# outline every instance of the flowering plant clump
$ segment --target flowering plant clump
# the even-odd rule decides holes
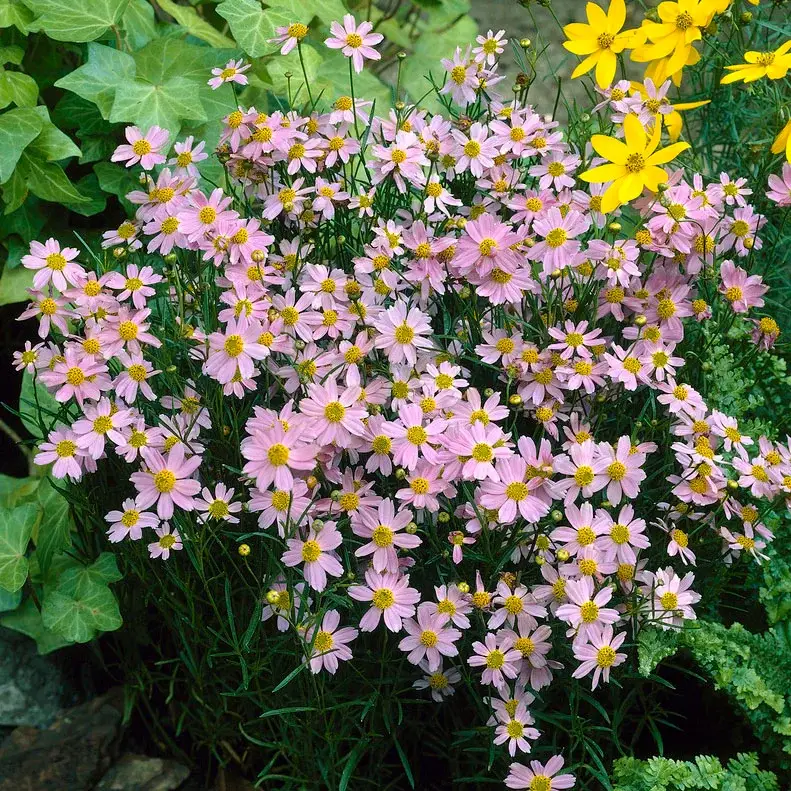
[[[322,113],[314,101],[267,113],[242,105],[225,117],[217,152],[226,177],[220,186],[201,180],[202,142],[169,140],[165,130],[129,128],[112,159],[141,170],[141,188],[125,196],[138,210],[104,237],[105,254],[36,241],[22,263],[36,272],[27,317],[38,317],[41,341],[15,358],[60,404],[35,461],[95,501],[114,549],[157,594],[150,600],[166,620],[191,597],[225,625],[199,624],[216,636],[213,658],[244,655],[256,641],[279,658],[271,679],[244,666],[239,687],[272,718],[283,712],[329,712],[361,700],[359,717],[394,732],[402,699],[453,707],[457,689],[474,699],[493,744],[488,763],[506,761],[505,786],[533,791],[572,788],[581,761],[555,753],[552,720],[543,713],[552,688],[613,685],[627,669],[643,629],[677,630],[695,617],[707,577],[742,557],[760,563],[773,536],[761,516],[791,497],[791,447],[745,431],[733,417],[707,405],[706,344],[738,323],[748,329],[755,351],[771,349],[781,330],[764,309],[767,286],[750,268],[761,253],[763,223],[743,179],[704,177],[665,115],[668,79],[691,58],[689,45],[663,41],[657,24],[637,52],[647,59],[678,47],[652,80],[605,90],[600,134],[577,143],[518,94],[507,102],[497,91],[504,32],[491,33],[443,63],[447,76],[437,95],[446,111],[434,114],[403,102],[377,110],[355,91],[355,75],[378,54],[371,26],[347,15],[325,42],[349,58],[350,91]],[[601,85],[613,80],[616,54],[629,42],[615,1],[592,55],[585,30],[571,31]],[[234,62],[213,71],[212,86],[246,82],[245,63]],[[770,200],[788,202],[788,171],[771,182]],[[300,46],[302,27],[278,31],[283,50]],[[327,784],[347,783],[356,763],[348,763]],[[220,584],[220,604],[206,592]]]

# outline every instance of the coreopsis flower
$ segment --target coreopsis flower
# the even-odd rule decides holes
[[[161,153],[167,143],[169,135],[168,131],[157,126],[150,127],[144,135],[137,126],[130,126],[123,131],[128,143],[118,146],[112,154],[111,161],[116,162],[124,162],[127,168],[139,163],[144,170],[151,170],[155,166],[165,163],[166,157]]]
[[[197,455],[187,458],[183,444],[177,444],[165,455],[151,447],[140,450],[145,464],[143,471],[132,473],[130,479],[138,491],[137,501],[143,510],[157,504],[157,515],[163,520],[172,518],[175,506],[187,511],[195,509],[195,496],[200,490],[200,483],[192,477],[202,462],[202,458]]]
[[[208,154],[205,150],[205,141],[200,141],[194,145],[194,138],[191,134],[182,141],[177,141],[174,145],[175,155],[166,164],[174,166],[174,175],[195,178],[199,177],[198,163],[208,158]]]
[[[527,700],[523,698],[518,703],[513,713],[506,713],[504,717],[500,719],[495,729],[494,744],[507,744],[509,753],[513,758],[517,751],[528,753],[532,749],[528,739],[535,740],[541,735],[536,728],[532,727],[534,720],[527,708]]]
[[[691,571],[682,578],[678,577],[670,567],[658,570],[655,574],[646,573],[646,581],[642,591],[646,598],[645,609],[652,622],[664,629],[681,626],[684,620],[697,618],[692,605],[700,601],[701,595],[691,590],[691,586],[694,580],[694,575]]]
[[[791,40],[789,40],[773,51],[747,51],[744,56],[745,63],[724,66],[726,70],[730,72],[721,79],[721,84],[728,84],[740,81],[750,83],[765,77],[772,80],[783,79],[791,68]]]
[[[485,35],[478,35],[475,42],[480,46],[472,48],[472,53],[476,62],[492,66],[496,63],[497,57],[503,53],[505,47],[508,43],[508,39],[503,38],[506,30],[499,30],[495,35],[491,29]]]
[[[196,510],[205,515],[199,518],[206,520],[210,519],[218,521],[223,520],[230,524],[239,524],[239,519],[236,515],[242,510],[242,502],[233,502],[234,488],[228,488],[224,483],[220,482],[215,485],[214,493],[207,487],[202,488],[201,498],[196,498]]]
[[[594,581],[589,577],[583,577],[579,580],[569,580],[565,586],[565,593],[568,598],[569,602],[558,607],[555,615],[560,619],[568,622],[575,631],[577,640],[586,640],[599,626],[615,623],[621,618],[617,610],[604,606],[612,599],[613,591],[609,586],[603,586],[594,596]]]
[[[155,532],[158,537],[158,539],[148,545],[149,554],[152,559],[160,558],[168,561],[171,551],[178,551],[183,549],[183,543],[179,531],[175,528],[171,530],[170,526],[166,521],[161,527],[155,528]]]
[[[222,85],[228,83],[235,83],[241,85],[248,85],[248,79],[245,73],[251,68],[251,64],[241,59],[228,61],[225,67],[216,67],[211,70],[213,77],[208,81],[208,85],[214,90],[218,89]]]
[[[470,59],[470,49],[465,54],[458,46],[452,59],[441,59],[441,65],[448,71],[445,83],[440,92],[442,94],[451,94],[453,101],[462,107],[475,101],[478,84],[476,77],[477,73],[476,63]]]
[[[35,464],[43,466],[53,464],[52,475],[58,479],[68,477],[74,480],[78,480],[82,477],[83,469],[83,458],[88,454],[78,446],[78,435],[71,429],[59,423],[56,428],[50,432],[46,440],[39,445],[38,452],[34,458]]]
[[[431,340],[425,336],[431,334],[431,327],[425,314],[415,307],[409,307],[403,300],[398,300],[393,306],[384,311],[374,325],[376,331],[375,348],[384,349],[390,362],[397,364],[405,361],[414,366],[417,359],[417,350],[433,348]]]
[[[525,586],[516,586],[513,590],[504,582],[500,582],[497,587],[497,594],[492,601],[496,609],[489,619],[487,626],[489,630],[497,629],[505,623],[512,627],[518,626],[520,631],[535,629],[537,625],[536,617],[546,617],[546,609],[542,606],[537,604],[533,596]]]
[[[574,787],[575,781],[574,774],[558,774],[564,765],[564,759],[560,756],[553,756],[544,764],[538,761],[531,761],[529,767],[516,763],[510,763],[509,773],[504,782],[507,788],[522,791],[560,791]]]
[[[106,514],[105,519],[110,525],[106,535],[111,543],[118,543],[128,538],[133,541],[142,539],[143,528],[155,529],[161,521],[158,516],[143,509],[135,499],[127,498],[121,504],[122,510],[112,510]]]
[[[766,194],[767,198],[773,201],[779,206],[786,206],[791,205],[791,164],[784,163],[782,170],[782,177],[775,174],[770,174],[768,181],[768,190]]]
[[[93,459],[98,460],[104,453],[107,438],[117,445],[123,442],[124,438],[120,430],[134,421],[134,414],[128,409],[117,409],[114,403],[105,397],[101,397],[96,403],[84,405],[83,410],[84,417],[74,422],[72,429],[76,433],[78,446],[86,452]]]
[[[65,292],[69,286],[76,286],[86,273],[82,266],[73,261],[79,254],[79,250],[69,247],[61,248],[60,244],[53,238],[49,238],[43,244],[37,241],[32,241],[30,245],[30,252],[21,258],[21,262],[24,267],[36,271],[33,280],[33,289],[40,292],[49,282],[61,292]]]
[[[636,550],[647,549],[650,544],[649,538],[645,534],[646,524],[644,519],[634,517],[634,508],[628,504],[621,508],[616,521],[605,508],[599,510],[596,517],[597,527],[597,536],[595,540],[595,546],[606,555],[614,557],[618,562],[635,565],[637,561]]]
[[[378,504],[376,512],[372,509],[362,509],[351,521],[353,533],[369,541],[354,552],[357,557],[370,557],[375,571],[396,573],[399,567],[397,549],[414,549],[422,543],[420,537],[403,531],[412,522],[412,512],[405,508],[396,513],[396,505],[391,499],[384,499]]]
[[[762,277],[758,275],[750,275],[743,269],[737,266],[731,261],[724,261],[720,268],[721,281],[719,290],[730,304],[735,313],[745,313],[752,307],[763,307],[765,303],[762,297],[769,290],[768,286],[764,285]]]
[[[443,656],[458,656],[458,649],[454,643],[462,636],[460,631],[448,625],[448,619],[425,604],[418,606],[416,619],[410,618],[404,620],[403,627],[408,635],[399,642],[399,649],[407,654],[407,658],[410,663],[417,665],[424,660],[430,672],[438,670],[441,665]]]
[[[416,589],[409,586],[409,575],[400,576],[396,573],[388,572],[381,573],[370,569],[365,572],[365,585],[354,585],[349,587],[348,594],[353,600],[370,603],[370,607],[360,621],[360,630],[364,632],[374,631],[382,618],[388,630],[396,633],[402,631],[402,620],[415,615],[415,606],[420,600],[420,594]]]
[[[81,407],[85,399],[98,400],[102,393],[110,389],[110,381],[107,372],[107,365],[102,361],[96,361],[75,346],[68,346],[64,351],[62,358],[55,361],[51,370],[43,371],[40,375],[41,381],[49,388],[56,389],[55,399],[63,404],[74,398]]]
[[[418,679],[413,682],[413,688],[422,690],[427,689],[431,689],[431,696],[434,701],[439,703],[443,701],[445,697],[451,696],[456,692],[453,685],[461,681],[461,674],[457,669],[452,667],[445,670],[441,666],[432,672],[429,668],[428,662],[425,659],[420,662],[419,667],[426,675]]]
[[[288,548],[283,554],[281,559],[285,566],[290,567],[302,565],[302,572],[306,582],[313,589],[320,592],[327,588],[327,576],[338,577],[343,574],[343,568],[334,551],[344,542],[335,522],[322,523],[319,530],[317,524],[311,527],[305,539],[299,538],[288,539],[287,544]]]
[[[162,276],[155,273],[151,266],[139,267],[135,264],[130,264],[126,269],[126,273],[117,272],[109,273],[109,277],[104,282],[105,286],[121,292],[115,297],[120,303],[131,298],[133,304],[136,309],[141,310],[146,306],[147,299],[155,295],[156,291],[152,286],[163,281]]]
[[[333,676],[337,670],[340,661],[349,661],[352,657],[352,652],[348,645],[357,637],[358,631],[351,627],[338,628],[340,624],[340,616],[336,610],[327,610],[321,623],[311,627],[305,632],[305,642],[307,647],[306,660],[309,664],[311,673],[318,674],[323,668]]]
[[[527,463],[520,457],[497,459],[496,472],[499,480],[482,480],[480,505],[487,509],[497,510],[499,523],[507,524],[513,521],[518,514],[529,523],[535,523],[549,512],[550,507],[548,502],[533,493],[541,485],[541,481],[529,476]]]
[[[562,44],[567,50],[585,58],[572,73],[572,78],[576,78],[595,68],[596,82],[601,89],[609,88],[614,78],[617,64],[617,55],[628,46],[631,33],[621,32],[627,18],[624,0],[612,0],[606,13],[596,4],[588,3],[586,7],[587,23],[574,23],[564,26],[563,31],[567,38]]]
[[[496,634],[491,632],[487,633],[483,642],[477,641],[473,643],[473,654],[466,660],[471,667],[483,667],[481,684],[491,684],[498,689],[503,689],[507,686],[506,678],[514,679],[518,676],[521,653],[513,647],[513,640],[501,631]]]
[[[593,183],[612,182],[603,195],[601,209],[605,214],[638,197],[646,187],[655,193],[660,184],[667,182],[669,174],[660,166],[668,163],[690,146],[685,142],[674,143],[659,150],[661,124],[654,122],[650,139],[637,116],[627,115],[624,121],[625,142],[603,135],[592,135],[591,143],[596,153],[608,160],[610,164],[601,165],[578,175],[581,180]]]
[[[618,653],[617,649],[622,645],[626,636],[625,632],[614,635],[612,626],[608,624],[589,633],[587,643],[575,643],[574,648],[574,656],[580,663],[571,676],[575,678],[583,678],[593,671],[591,690],[595,690],[601,679],[605,684],[609,682],[610,669],[623,663],[628,656],[624,653]]]
[[[305,24],[298,22],[294,22],[286,26],[279,26],[275,28],[276,37],[269,40],[269,43],[283,44],[280,50],[280,55],[286,55],[290,52],[307,36],[309,29]]]
[[[381,33],[372,33],[373,23],[366,21],[357,24],[352,14],[345,14],[343,20],[343,25],[336,21],[331,23],[330,29],[332,36],[326,39],[324,43],[330,49],[340,49],[343,55],[351,59],[355,72],[361,73],[365,60],[380,60],[382,55],[373,48],[385,38]]]

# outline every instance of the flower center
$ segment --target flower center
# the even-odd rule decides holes
[[[136,156],[141,157],[146,155],[152,152],[152,147],[148,140],[142,139],[138,139],[132,146],[133,151]]]
[[[562,162],[555,161],[548,164],[548,172],[551,176],[556,177],[563,175],[566,171],[565,167]]]
[[[391,160],[396,164],[401,164],[407,160],[407,156],[406,152],[400,149],[393,149],[391,153]]]
[[[490,463],[494,456],[492,446],[486,443],[478,443],[473,447],[472,454],[472,458],[476,461],[482,463]]]
[[[449,684],[448,678],[441,671],[437,671],[429,676],[429,684],[432,689],[437,690],[441,690],[447,688]]]
[[[663,609],[667,611],[675,610],[678,605],[678,597],[676,593],[668,591],[661,596],[659,600]]]
[[[268,461],[274,466],[282,466],[288,463],[290,453],[288,447],[280,443],[271,445],[267,452]]]
[[[334,640],[331,633],[322,630],[318,632],[314,641],[314,648],[316,653],[322,654],[332,650],[334,644]]]
[[[566,230],[562,228],[555,228],[550,231],[546,237],[546,242],[549,247],[554,248],[559,248],[567,241],[568,237]]]
[[[463,150],[465,155],[470,158],[476,158],[480,154],[481,150],[481,144],[474,140],[469,140],[464,146]]]
[[[603,646],[597,650],[596,663],[599,668],[608,668],[612,666],[616,659],[616,651],[610,646]]]
[[[506,497],[517,502],[523,501],[528,495],[529,490],[527,485],[525,483],[516,481],[511,483],[506,486],[505,493]]]
[[[732,223],[730,230],[732,234],[739,238],[745,237],[749,232],[749,224],[743,220],[737,220]]]
[[[409,442],[417,446],[421,445],[427,441],[428,435],[424,428],[420,426],[413,426],[406,430],[406,437]]]
[[[60,440],[55,447],[55,452],[59,458],[67,458],[75,455],[77,448],[76,443],[70,440]]]
[[[360,496],[353,492],[349,492],[342,495],[339,500],[339,505],[342,510],[347,512],[357,510],[360,502]]]
[[[119,324],[118,331],[119,337],[126,342],[131,341],[136,339],[138,334],[138,326],[132,321],[125,321]]]
[[[502,668],[505,663],[505,655],[500,649],[494,649],[487,654],[486,661],[486,667],[495,670]]]
[[[521,597],[514,595],[505,598],[504,607],[509,614],[515,615],[523,611],[523,603]]]
[[[587,465],[582,465],[575,470],[574,478],[575,484],[581,488],[592,484],[595,476],[593,469]]]
[[[158,472],[154,475],[153,482],[156,489],[161,493],[169,493],[174,489],[176,482],[176,475],[171,470],[163,469]]]
[[[596,534],[590,526],[582,526],[577,531],[577,543],[581,546],[587,546],[593,544],[596,538]]]
[[[684,11],[684,12],[678,15],[675,20],[677,29],[683,31],[685,31],[690,28],[694,24],[694,20],[692,16],[688,11]]]
[[[584,623],[589,624],[594,622],[598,619],[599,613],[599,606],[590,600],[583,603],[580,608],[580,614]]]
[[[302,560],[309,563],[316,562],[321,554],[321,548],[318,542],[312,539],[311,539],[304,542],[301,552]]]
[[[338,401],[332,401],[325,406],[324,413],[326,419],[331,423],[339,423],[344,418],[346,410],[344,406]]]
[[[545,775],[535,775],[531,780],[529,788],[529,791],[552,791],[551,784],[551,778]]]
[[[372,442],[372,449],[374,453],[381,454],[386,454],[390,452],[392,445],[391,439],[385,435],[377,435]]]
[[[394,336],[397,343],[404,345],[410,344],[413,341],[415,333],[413,329],[405,323],[395,328]]]
[[[628,526],[623,524],[614,524],[611,529],[610,536],[613,542],[619,545],[627,543],[630,539],[630,532]]]
[[[241,336],[237,334],[232,334],[225,340],[224,349],[228,356],[234,358],[239,356],[244,351],[244,342]]]
[[[385,525],[379,524],[374,530],[372,534],[372,540],[375,545],[381,548],[383,548],[391,546],[393,542],[393,532],[391,528]]]
[[[385,610],[394,605],[395,601],[395,597],[391,589],[381,588],[375,591],[372,598],[372,602],[373,606],[381,610]]]
[[[420,495],[424,495],[428,493],[430,488],[429,481],[425,478],[419,477],[412,480],[410,487],[415,494]]]
[[[112,418],[108,416],[100,416],[93,421],[93,431],[98,434],[104,434],[112,428]]]
[[[198,213],[198,218],[201,223],[207,225],[214,223],[217,217],[217,213],[214,207],[210,206],[203,206]]]
[[[350,47],[354,48],[358,48],[362,46],[363,42],[363,38],[357,33],[349,33],[346,37],[346,44]]]
[[[217,519],[222,519],[228,516],[229,512],[228,505],[224,500],[215,500],[209,505],[208,512],[211,517]]]
[[[520,651],[523,657],[529,657],[535,650],[535,645],[533,640],[528,637],[520,637],[515,641],[514,646],[516,650]]]
[[[597,39],[598,46],[602,49],[606,50],[610,48],[614,42],[615,38],[612,34],[606,32],[599,35]]]
[[[613,461],[607,468],[607,475],[614,481],[620,481],[627,475],[627,468],[621,461]]]
[[[73,367],[68,369],[66,376],[67,383],[72,386],[80,386],[86,379],[84,372],[78,367]]]

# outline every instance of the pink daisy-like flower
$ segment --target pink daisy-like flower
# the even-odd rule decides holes
[[[364,632],[372,631],[379,625],[380,619],[384,618],[385,626],[392,632],[399,632],[402,628],[402,619],[409,618],[415,614],[415,606],[420,600],[420,594],[416,589],[409,587],[409,575],[400,576],[396,573],[379,573],[370,568],[365,574],[365,585],[353,585],[348,588],[349,596],[356,601],[370,602],[370,607],[360,621],[360,630]]]
[[[593,670],[592,690],[596,689],[600,679],[605,683],[609,682],[610,669],[623,663],[628,656],[624,653],[616,653],[625,639],[627,633],[623,632],[613,636],[613,627],[609,624],[588,633],[588,643],[582,643],[578,642],[574,644],[574,656],[581,663],[572,674],[572,678],[583,678]]]
[[[602,473],[609,479],[606,494],[609,501],[614,505],[618,505],[624,495],[627,499],[635,499],[639,492],[641,482],[646,478],[646,474],[641,468],[645,461],[645,454],[633,452],[631,440],[628,434],[620,437],[615,449],[608,443],[601,443],[598,447],[600,459],[608,462]]]
[[[552,484],[553,488],[559,495],[565,493],[565,505],[571,505],[581,493],[584,498],[590,498],[595,492],[599,491],[607,486],[608,478],[605,472],[607,465],[607,460],[601,457],[593,440],[587,440],[581,444],[575,444],[570,448],[568,456],[563,454],[555,458],[554,465],[555,470],[568,477],[561,481]]]
[[[319,448],[308,441],[305,435],[307,429],[307,425],[290,426],[287,432],[281,423],[277,422],[268,430],[256,430],[242,440],[241,447],[242,456],[249,461],[243,468],[244,474],[255,477],[257,489],[266,491],[273,483],[277,489],[289,492],[295,484],[292,470],[304,471],[313,469]]]
[[[415,307],[410,307],[402,300],[398,300],[394,305],[386,310],[378,319],[373,322],[377,335],[375,339],[375,348],[384,349],[391,364],[398,364],[405,361],[412,365],[416,363],[418,349],[432,349],[432,341],[425,336],[431,334],[432,330],[426,315]]]
[[[318,444],[325,445],[334,442],[344,447],[349,445],[352,437],[360,437],[365,433],[365,427],[363,421],[368,415],[367,410],[359,405],[360,387],[349,387],[340,392],[336,379],[330,378],[322,385],[311,383],[307,385],[308,395],[299,402],[300,411],[308,418],[308,428]]]
[[[762,296],[769,290],[768,286],[764,285],[762,277],[758,275],[750,275],[743,269],[734,265],[732,261],[725,260],[720,267],[721,282],[719,289],[735,313],[746,313],[752,307],[763,307],[765,303]]]
[[[506,678],[515,679],[518,675],[522,654],[513,647],[513,640],[502,632],[496,634],[488,632],[483,642],[477,641],[473,643],[474,654],[468,658],[468,665],[475,667],[483,667],[481,683],[494,685],[498,690],[506,687]]]
[[[617,522],[605,509],[600,509],[596,516],[596,531],[598,535],[595,542],[595,546],[606,555],[615,557],[618,562],[635,565],[637,561],[635,549],[646,549],[650,544],[648,537],[644,533],[646,526],[645,520],[634,518],[634,508],[630,505],[625,505],[619,512]]]
[[[700,595],[690,589],[694,579],[694,574],[690,571],[682,578],[678,577],[674,570],[669,567],[658,570],[655,575],[646,572],[647,578],[646,583],[641,590],[646,597],[646,603],[645,607],[652,623],[659,625],[663,629],[681,626],[684,620],[697,618],[692,605],[700,601]]]
[[[417,665],[424,659],[429,670],[433,672],[441,666],[443,656],[458,656],[458,650],[454,643],[461,637],[461,633],[458,629],[448,626],[448,621],[446,617],[436,612],[425,603],[418,606],[416,619],[410,618],[404,620],[403,627],[408,635],[399,642],[399,649],[408,654],[407,658],[410,663]]]
[[[357,558],[370,556],[375,571],[397,573],[399,566],[397,548],[413,549],[421,544],[421,540],[418,536],[403,532],[413,517],[411,510],[404,508],[396,515],[396,505],[391,499],[384,499],[378,505],[377,511],[370,509],[362,509],[356,513],[351,522],[352,530],[355,535],[368,539],[368,543],[354,551]]]
[[[498,460],[496,467],[499,481],[482,480],[480,502],[482,508],[498,510],[498,521],[503,524],[508,524],[516,518],[517,513],[529,523],[535,523],[549,512],[550,506],[547,501],[531,493],[543,483],[542,479],[528,478],[528,466],[522,457],[513,457]]]
[[[497,608],[490,618],[487,625],[489,630],[494,630],[506,623],[510,626],[518,626],[520,631],[535,629],[537,625],[536,617],[546,617],[546,609],[537,603],[528,589],[524,586],[516,586],[513,590],[504,582],[499,582],[497,588],[497,593],[492,602]]]
[[[504,782],[507,788],[522,791],[560,791],[574,787],[575,777],[571,774],[558,774],[563,767],[564,759],[560,756],[553,756],[544,764],[538,761],[531,761],[529,768],[519,763],[511,763],[509,773]]]
[[[84,417],[73,424],[72,429],[77,435],[78,446],[86,452],[92,459],[97,460],[104,454],[106,441],[108,438],[117,445],[124,442],[124,436],[119,430],[133,422],[134,416],[130,409],[117,409],[113,403],[107,397],[103,397],[98,402],[84,406]]]
[[[451,483],[443,478],[441,468],[426,461],[421,461],[413,472],[406,479],[408,486],[397,491],[396,498],[416,508],[425,508],[432,513],[439,511],[439,504],[438,495],[443,494],[449,497],[455,496],[456,490]]]
[[[328,610],[325,615],[320,627],[318,625],[310,627],[305,634],[305,643],[309,647],[305,660],[309,662],[310,672],[317,675],[323,668],[333,676],[337,670],[340,661],[349,661],[352,657],[352,652],[348,645],[352,641],[357,637],[358,631],[351,627],[338,628],[340,623],[340,616],[336,610]]]
[[[185,175],[196,179],[199,175],[197,163],[208,158],[208,153],[205,152],[205,141],[201,141],[194,145],[194,137],[190,135],[183,140],[175,143],[174,148],[175,156],[169,160],[167,164],[174,166],[174,175],[181,176]]]
[[[447,697],[456,693],[453,685],[461,681],[461,673],[455,668],[450,668],[443,670],[441,666],[436,671],[431,671],[426,660],[422,660],[419,665],[420,669],[427,674],[413,683],[413,687],[420,690],[431,689],[431,696],[434,701],[440,703]]]
[[[567,622],[577,631],[577,640],[585,640],[601,624],[613,624],[619,620],[620,616],[617,610],[605,607],[612,597],[613,589],[606,585],[594,595],[594,583],[590,577],[584,577],[579,580],[568,580],[565,586],[565,592],[570,602],[559,606],[555,614],[558,618]]]
[[[30,252],[21,259],[22,265],[26,268],[36,271],[33,280],[33,289],[38,291],[51,282],[54,287],[62,292],[66,291],[69,285],[76,286],[86,275],[85,270],[78,264],[74,263],[74,259],[80,254],[78,249],[69,247],[61,248],[60,244],[53,238],[49,238],[43,244],[37,241],[32,241],[30,245]]]
[[[298,22],[294,22],[286,26],[279,26],[275,28],[276,38],[269,39],[269,43],[282,44],[280,51],[280,55],[286,55],[294,49],[308,33],[309,29],[305,24]]]
[[[560,350],[562,359],[569,359],[576,355],[589,359],[592,355],[588,347],[597,345],[602,343],[601,335],[602,331],[598,328],[587,332],[588,321],[582,321],[576,324],[572,320],[567,320],[563,328],[549,327],[548,334],[558,342],[548,345],[550,350]]]
[[[489,136],[489,131],[487,127],[477,121],[471,125],[467,134],[457,129],[453,129],[452,133],[457,144],[455,169],[458,174],[468,170],[477,178],[481,177],[485,169],[493,167],[497,149],[495,140]]]
[[[167,130],[156,126],[151,126],[144,135],[137,126],[126,127],[124,133],[128,144],[119,145],[112,154],[111,162],[125,162],[127,168],[139,163],[144,170],[151,170],[154,166],[166,163],[166,158],[161,152],[167,143],[169,134]]]
[[[330,521],[323,524],[320,530],[311,528],[306,539],[294,538],[287,541],[288,548],[283,554],[281,559],[285,566],[292,567],[303,564],[303,575],[308,585],[316,591],[321,592],[327,587],[327,576],[340,577],[343,573],[343,568],[334,551],[342,544],[343,540],[335,522]]]
[[[570,526],[559,526],[552,531],[551,536],[552,541],[558,544],[562,544],[562,549],[572,555],[577,555],[585,548],[593,545],[600,533],[598,522],[598,518],[594,518],[594,508],[589,502],[583,502],[578,509],[572,502],[565,505],[565,514]]]
[[[442,615],[460,629],[467,629],[471,626],[467,615],[472,611],[472,606],[466,596],[459,589],[456,585],[442,585],[434,588],[437,602],[424,602],[426,607]]]
[[[533,229],[542,238],[527,253],[528,258],[542,263],[544,277],[550,276],[554,270],[561,270],[575,262],[575,257],[579,252],[581,244],[575,237],[587,231],[590,226],[590,220],[588,216],[572,209],[563,215],[557,207],[551,207],[544,217],[534,219]]]
[[[156,291],[152,286],[163,281],[162,275],[155,274],[151,266],[140,267],[136,264],[131,264],[127,267],[125,275],[120,272],[112,272],[106,281],[106,285],[110,288],[121,291],[116,297],[120,303],[131,297],[134,307],[140,310],[146,307],[147,298],[155,295]]]
[[[791,164],[784,162],[782,170],[782,177],[775,174],[771,174],[768,179],[768,190],[765,197],[781,206],[787,206],[791,205]]]
[[[540,737],[540,732],[532,726],[534,721],[527,708],[527,700],[523,698],[517,704],[513,714],[506,712],[505,717],[501,719],[495,729],[494,743],[498,745],[507,742],[509,754],[513,757],[517,750],[526,753],[530,752],[531,746],[528,739],[534,740]]]
[[[171,530],[170,525],[166,522],[160,528],[155,528],[155,532],[158,536],[158,540],[148,545],[149,554],[152,559],[157,558],[168,561],[171,551],[180,551],[183,547],[182,539],[177,529]]]
[[[79,448],[77,435],[72,429],[60,424],[50,432],[46,440],[39,445],[38,452],[34,458],[34,463],[42,467],[53,463],[52,474],[54,478],[61,479],[67,476],[74,480],[79,480],[82,476],[83,468],[82,459],[86,453]]]
[[[212,68],[211,72],[213,76],[207,83],[214,91],[222,85],[226,83],[235,83],[240,85],[244,85],[248,84],[248,79],[244,72],[250,69],[251,63],[245,63],[243,59],[235,60],[232,59],[223,67]]]
[[[270,355],[270,348],[258,342],[261,335],[261,324],[241,316],[237,319],[231,319],[226,325],[224,331],[213,332],[208,337],[209,353],[203,368],[204,373],[216,379],[223,384],[230,382],[237,373],[243,378],[251,378],[255,370],[254,360],[261,360]]]
[[[494,463],[512,457],[514,453],[506,434],[495,424],[484,425],[480,422],[476,422],[463,430],[458,429],[442,437],[442,444],[452,459],[466,459],[461,466],[461,476],[468,480],[486,480],[499,481],[499,474]]]
[[[107,513],[105,520],[111,525],[107,532],[108,540],[112,543],[118,543],[127,538],[134,541],[142,538],[143,528],[155,529],[159,524],[160,520],[155,514],[144,511],[133,498],[127,498],[121,505],[122,510],[113,510]]]
[[[372,33],[373,25],[367,21],[357,24],[352,14],[345,14],[343,20],[343,25],[336,21],[332,22],[330,26],[331,37],[327,38],[324,43],[330,49],[340,49],[344,56],[351,58],[354,68],[358,74],[363,70],[364,59],[381,60],[381,55],[373,47],[381,42],[385,36],[378,33]]]
[[[49,388],[56,389],[55,399],[63,404],[73,398],[81,405],[85,399],[99,400],[102,392],[109,390],[111,386],[106,365],[103,361],[97,361],[90,357],[79,346],[66,346],[62,359],[57,359],[52,370],[44,370],[40,375],[41,381]]]
[[[179,442],[165,456],[153,448],[144,448],[141,452],[146,468],[140,472],[133,473],[130,477],[138,492],[137,501],[142,509],[146,509],[156,503],[158,516],[162,519],[172,518],[174,505],[190,512],[195,506],[194,496],[200,491],[200,483],[191,477],[201,464],[202,458],[196,455],[185,459],[185,446]]]
[[[232,524],[239,524],[239,519],[233,514],[238,514],[242,509],[242,502],[232,502],[234,494],[234,488],[228,488],[224,483],[218,482],[213,493],[208,487],[204,487],[201,493],[203,499],[196,499],[196,510],[206,515],[202,519],[222,520]]]

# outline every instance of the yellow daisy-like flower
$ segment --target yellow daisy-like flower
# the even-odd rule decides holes
[[[791,163],[791,120],[789,120],[774,141],[771,148],[772,153],[777,154],[784,152],[788,162]]]
[[[675,143],[658,150],[662,127],[660,121],[655,121],[650,139],[638,118],[633,115],[627,115],[624,121],[625,142],[606,135],[594,135],[590,141],[596,153],[608,160],[610,164],[602,165],[579,175],[582,180],[593,183],[612,182],[602,197],[601,211],[607,213],[639,196],[645,187],[655,192],[660,184],[668,180],[668,173],[659,166],[668,163],[690,146],[685,142]]]
[[[728,84],[740,81],[747,83],[753,82],[766,77],[773,80],[783,79],[791,68],[791,39],[774,51],[759,52],[755,51],[746,52],[744,58],[746,63],[731,65],[725,67],[730,73],[721,80],[721,84]]]
[[[662,61],[661,66],[657,65],[650,76],[659,84],[668,78],[679,74],[686,65],[693,65],[701,58],[692,45],[702,39],[702,30],[709,25],[717,9],[718,3],[713,0],[677,0],[677,2],[661,2],[657,8],[661,22],[644,21],[639,33],[646,38],[645,43],[635,48],[630,56],[637,62],[647,62]]]
[[[587,23],[573,23],[566,25],[563,29],[567,39],[562,45],[569,51],[579,56],[586,56],[573,72],[571,78],[576,78],[595,68],[596,82],[601,89],[608,88],[614,79],[617,63],[617,54],[625,49],[631,36],[631,31],[620,32],[626,20],[625,0],[612,0],[607,12],[592,2],[588,2],[586,6]]]

